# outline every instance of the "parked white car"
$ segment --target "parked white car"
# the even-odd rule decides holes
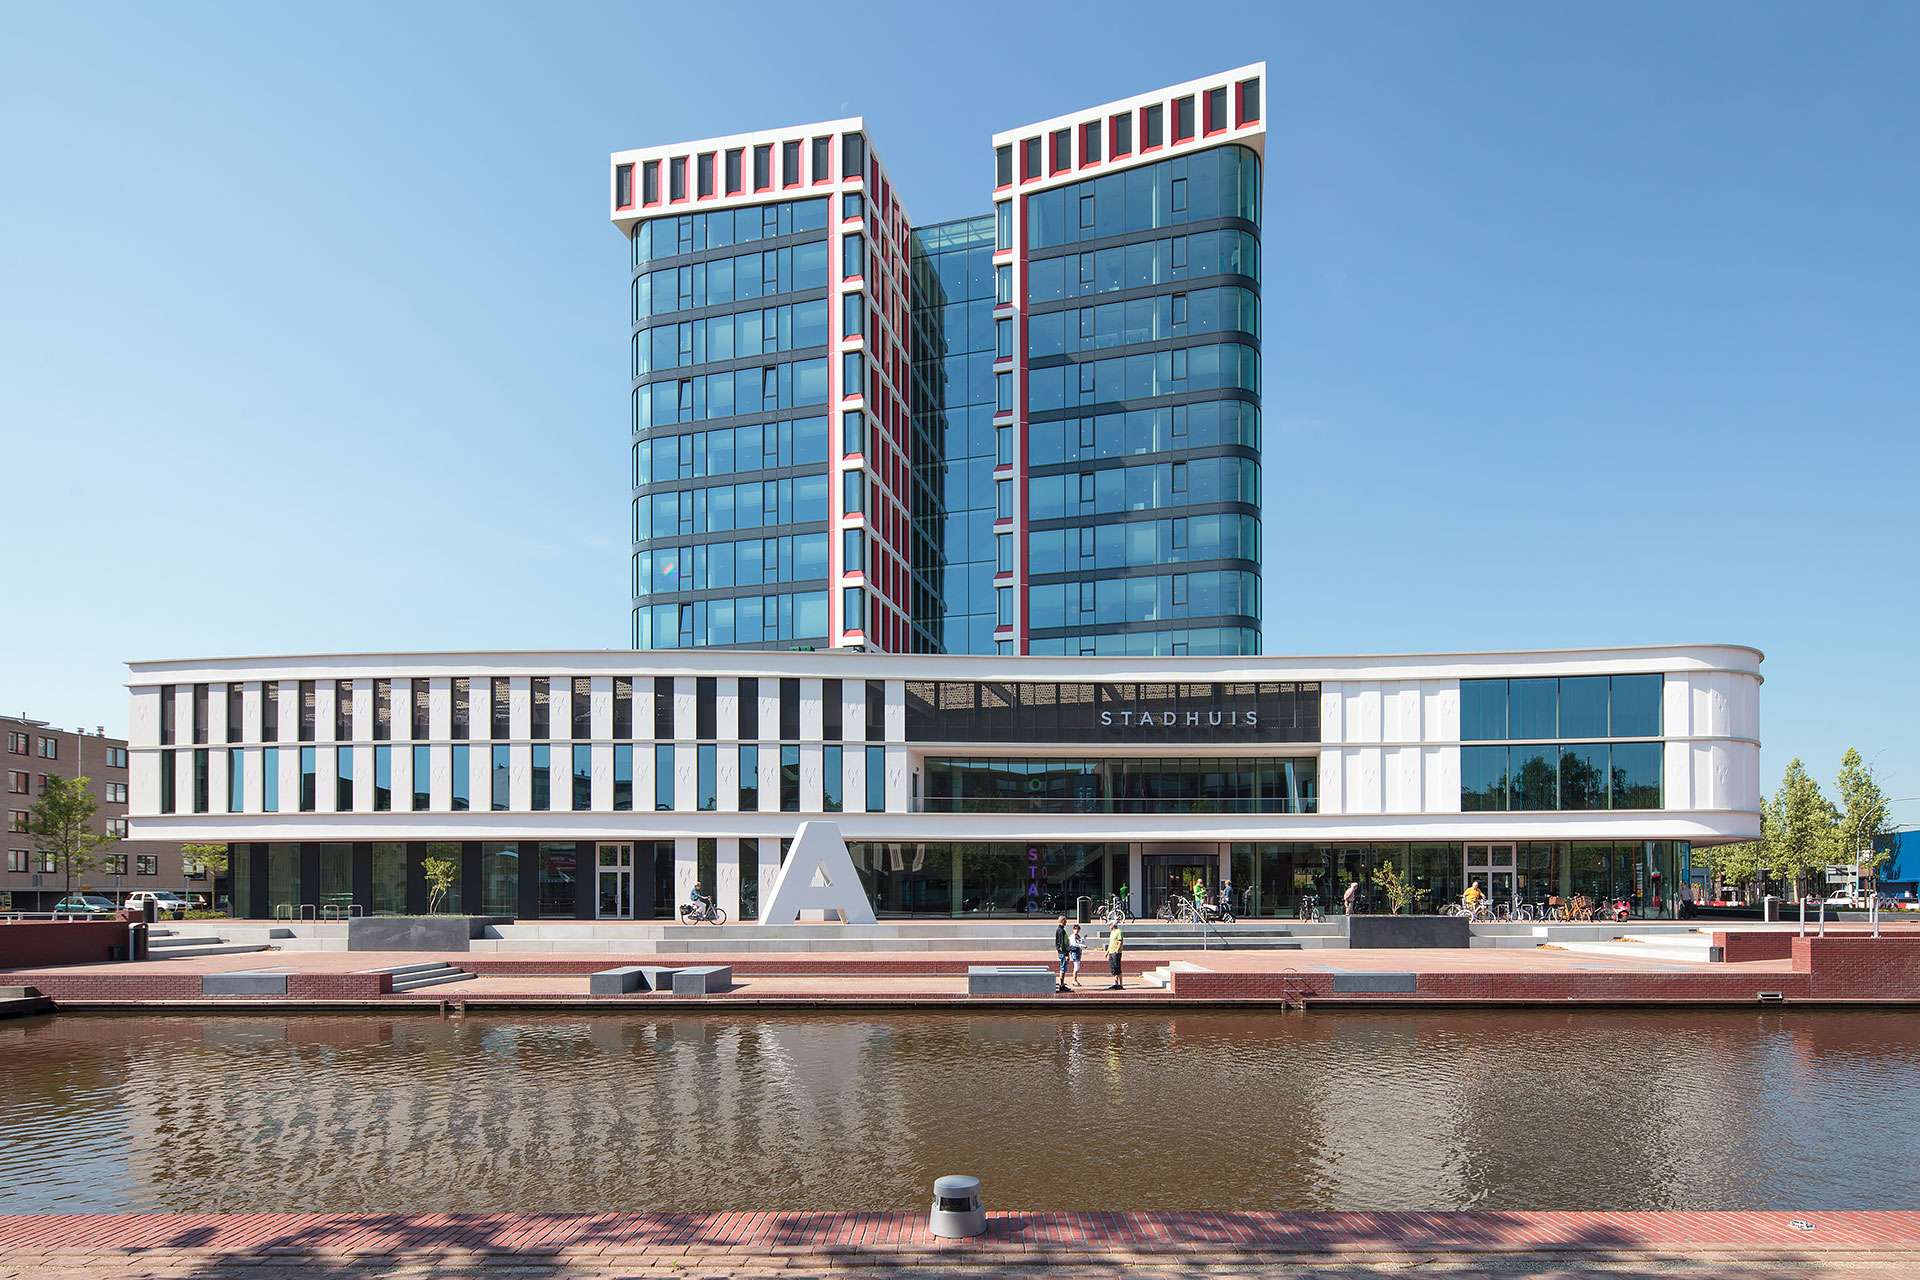
[[[143,910],[146,902],[150,900],[156,904],[158,914],[163,918],[181,919],[191,907],[189,903],[178,895],[169,891],[136,891],[127,895],[124,906],[133,910]]]

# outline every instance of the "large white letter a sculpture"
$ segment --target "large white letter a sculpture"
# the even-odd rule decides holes
[[[802,910],[836,912],[848,924],[876,924],[876,919],[836,823],[823,821],[802,822],[768,899],[759,912],[759,924],[789,924],[797,921]]]

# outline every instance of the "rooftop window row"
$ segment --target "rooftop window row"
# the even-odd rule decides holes
[[[1176,97],[1167,102],[1150,103],[1061,127],[996,148],[996,188],[1014,186],[1017,171],[1019,182],[1025,183],[1097,164],[1221,134],[1260,121],[1260,81],[1257,77]]]
[[[615,165],[615,210],[655,207],[688,201],[792,189],[836,181],[834,136],[824,135],[754,145]],[[850,132],[840,135],[838,177],[849,181],[863,178],[867,159],[864,134]]]

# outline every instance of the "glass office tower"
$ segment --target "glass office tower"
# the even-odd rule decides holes
[[[912,267],[914,372],[913,377],[914,564],[919,651],[942,653],[996,653],[997,572],[1011,570],[1013,535],[996,533],[998,440],[995,424],[997,330],[1006,329],[1009,349],[1011,322],[996,321],[994,294],[994,221],[989,215],[915,229]]]
[[[613,220],[633,239],[633,642],[637,648],[859,646],[887,651],[1085,655],[1257,654],[1260,650],[1260,249],[1263,63],[995,135],[993,214],[912,228],[858,119],[614,155]]]

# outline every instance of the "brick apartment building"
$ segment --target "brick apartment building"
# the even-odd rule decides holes
[[[120,900],[137,889],[163,889],[210,899],[214,884],[204,872],[189,876],[178,842],[127,839],[128,763],[127,742],[98,733],[64,731],[39,720],[0,715],[0,757],[5,774],[3,841],[7,859],[0,875],[0,909],[35,911],[52,909],[67,889],[63,871],[51,856],[43,857],[28,832],[31,812],[50,776],[87,777],[99,805],[93,830],[123,837],[103,851],[93,870],[75,875],[71,888]]]

